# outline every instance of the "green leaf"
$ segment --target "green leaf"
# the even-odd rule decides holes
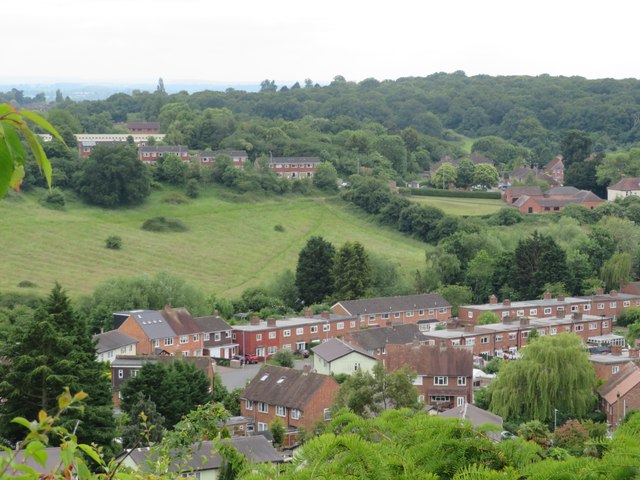
[[[32,121],[42,128],[46,130],[59,140],[64,144],[64,141],[55,128],[45,119],[36,113],[26,110],[21,110],[19,113],[28,119]]]
[[[102,464],[104,463],[95,449],[89,445],[83,444],[78,444],[78,448],[80,449],[93,460],[98,464]]]
[[[6,139],[2,138],[0,141],[0,198],[2,198],[6,193],[13,177],[14,165],[9,149],[6,143]]]
[[[46,452],[45,447],[41,442],[37,441],[31,441],[25,449],[25,458],[30,457],[44,467],[48,457],[48,453]]]
[[[22,417],[17,417],[11,420],[12,423],[16,423],[23,426],[27,428],[28,430],[33,431],[35,427],[35,424],[33,424],[24,418]]]
[[[76,465],[76,469],[77,473],[79,479],[90,479],[94,477],[84,462],[83,462],[78,461]]]
[[[17,132],[16,129],[9,125],[4,125],[4,139],[6,142],[9,152],[10,157],[13,158],[14,165],[21,165],[25,163],[26,157],[26,153],[22,144],[20,137]]]
[[[7,114],[8,113],[17,111],[15,109],[8,104],[4,103],[2,104],[0,104],[0,117]]]

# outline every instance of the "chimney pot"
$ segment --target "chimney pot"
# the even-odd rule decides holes
[[[618,293],[616,290],[612,290],[611,289],[610,294],[612,297],[617,297]]]
[[[330,319],[330,312],[326,310],[321,313],[321,317],[324,319]]]
[[[492,294],[489,298],[489,303],[492,304],[496,304],[498,303],[498,299],[497,299],[496,295]]]
[[[511,306],[511,302],[510,299],[504,299],[503,301],[503,305],[506,306]]]
[[[612,345],[611,348],[611,354],[613,355],[620,356],[622,353],[622,346],[618,345]]]
[[[276,325],[276,319],[272,318],[268,318],[267,321],[267,326],[271,327],[275,327]]]
[[[636,348],[632,348],[630,349],[629,350],[629,357],[632,358],[640,358],[640,349]]]
[[[595,294],[598,295],[603,295],[604,293],[604,289],[602,288],[598,288],[597,290],[596,288]]]
[[[310,308],[306,308],[304,312],[304,316],[307,318],[309,318],[313,317],[314,313],[312,309]]]
[[[550,300],[551,298],[551,294],[547,291],[545,291],[543,295],[543,299],[546,300]]]
[[[474,332],[474,325],[471,325],[469,324],[464,326],[464,331],[469,333]]]
[[[250,324],[255,326],[260,324],[260,319],[258,316],[254,315],[255,316],[251,316]]]
[[[563,295],[557,295],[557,301],[561,302],[565,301],[565,296]]]

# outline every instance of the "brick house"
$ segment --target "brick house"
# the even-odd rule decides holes
[[[313,177],[315,174],[317,166],[321,161],[319,157],[272,157],[269,161],[270,169],[278,176],[288,178],[306,178]]]
[[[500,323],[477,326],[472,324],[462,326],[448,325],[448,329],[422,333],[426,343],[439,346],[441,339],[455,346],[468,346],[472,347],[474,355],[489,357],[497,356],[501,357],[515,355],[526,344],[530,332],[535,328],[539,335],[556,335],[562,333],[576,333],[586,343],[590,337],[605,335],[611,333],[613,321],[611,317],[576,313],[565,317],[535,318],[522,318],[518,320],[513,320],[506,318]]]
[[[502,196],[505,203],[509,204],[513,204],[520,198],[525,196],[530,197],[543,197],[543,192],[539,186],[509,186],[504,192]]]
[[[552,177],[559,185],[563,185],[564,181],[564,166],[563,159],[562,155],[557,155],[543,167],[543,171],[548,175]]]
[[[186,146],[177,145],[179,146],[140,146],[138,150],[139,159],[146,164],[156,164],[162,156],[172,155],[176,156],[185,163],[190,161],[188,149]]]
[[[213,316],[197,317],[194,319],[201,329],[203,337],[203,355],[212,357],[213,358],[230,359],[238,353],[238,344],[233,342],[232,337],[232,332],[233,328],[222,318],[218,315]]]
[[[172,355],[195,356],[203,355],[203,333],[199,325],[185,308],[173,308],[166,306],[162,311],[149,310],[136,310],[114,313],[114,325],[117,330],[138,340],[137,353],[145,355],[152,354],[161,349]]]
[[[493,312],[499,319],[510,318],[514,319],[522,317],[538,318],[547,317],[562,317],[568,314],[579,313],[615,317],[632,306],[640,305],[640,295],[628,294],[623,294],[613,290],[608,294],[604,294],[603,290],[599,290],[594,296],[566,297],[562,295],[552,298],[548,293],[544,294],[543,299],[512,302],[507,299],[500,303],[495,295],[491,295],[487,304],[459,306],[459,319],[466,323],[476,323],[479,316],[485,312]]]
[[[210,357],[192,356],[188,357],[165,355],[117,355],[115,359],[111,363],[112,395],[113,402],[115,407],[119,407],[120,403],[120,390],[123,383],[130,377],[136,376],[145,363],[155,363],[160,362],[166,364],[177,361],[183,361],[192,363],[206,375],[210,382],[210,389],[213,390],[215,375],[215,364]]]
[[[236,343],[241,354],[253,354],[263,358],[269,358],[279,350],[298,350],[307,349],[310,343],[319,343],[359,329],[359,325],[355,317],[324,312],[320,315],[315,315],[309,309],[303,317],[296,317],[276,320],[274,319],[262,320],[257,317],[252,317],[250,324],[233,326],[232,341]]]
[[[221,151],[218,150],[214,151],[198,151],[198,161],[202,166],[213,165],[216,159],[219,155],[225,155],[231,158],[234,167],[242,169],[248,160],[248,155],[246,151],[242,150],[235,150]]]
[[[612,346],[610,354],[591,354],[589,358],[594,368],[597,378],[607,381],[614,375],[618,373],[627,363],[632,362],[640,365],[640,350],[636,349],[623,350],[621,346]]]
[[[385,369],[390,372],[405,366],[417,374],[414,384],[419,392],[419,400],[442,411],[457,406],[462,406],[473,401],[473,355],[470,349],[458,347],[453,347],[441,341],[438,346],[424,345],[388,345]]]
[[[365,299],[338,302],[330,308],[335,314],[354,316],[360,319],[360,327],[381,326],[396,324],[414,324],[424,320],[434,320],[445,323],[451,316],[451,304],[438,294],[430,294],[423,294]]]
[[[600,397],[600,411],[607,415],[607,422],[613,430],[618,427],[621,421],[629,411],[633,410],[640,409],[640,366],[632,362],[629,362],[621,368],[621,370],[598,388],[598,393]]]
[[[105,332],[99,334],[93,335],[92,339],[96,342],[97,361],[110,363],[115,359],[116,355],[136,355],[137,351],[136,348],[138,340],[117,330]]]
[[[351,344],[360,348],[369,354],[373,355],[384,363],[387,355],[387,346],[392,344],[401,345],[408,345],[416,343],[427,343],[418,325],[414,324],[402,324],[385,327],[369,328],[347,334],[344,339]]]
[[[160,122],[142,121],[131,121],[127,123],[127,128],[129,133],[143,135],[156,134],[160,133]]]
[[[308,365],[302,370],[269,365],[265,365],[248,385],[240,397],[241,415],[252,418],[258,432],[268,430],[270,424],[277,418],[282,421],[287,431],[284,444],[287,448],[294,443],[297,430],[302,427],[308,431],[312,428],[314,423],[319,420],[328,420],[330,416],[329,412],[339,389],[339,385],[333,377],[311,372]]]
[[[128,143],[125,141],[104,141],[86,140],[78,141],[78,153],[81,158],[88,158],[96,147],[98,145],[113,147],[125,145]]]
[[[535,195],[522,195],[510,205],[517,209],[523,214],[560,212],[566,205],[581,205],[591,210],[605,201],[592,192],[587,190],[579,190],[574,187],[561,186],[552,188],[541,196]]]

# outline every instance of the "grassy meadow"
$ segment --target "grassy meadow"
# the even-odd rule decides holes
[[[196,199],[180,204],[167,203],[166,199],[176,192],[169,189],[154,192],[141,207],[129,209],[110,210],[87,206],[67,196],[67,204],[64,210],[52,210],[38,204],[38,193],[12,194],[0,202],[0,249],[3,261],[0,291],[15,290],[47,293],[57,280],[74,296],[90,292],[99,284],[112,277],[133,276],[168,271],[178,275],[206,292],[233,298],[247,288],[268,281],[283,269],[295,269],[299,252],[310,236],[320,235],[337,246],[349,240],[362,242],[366,249],[397,263],[408,274],[423,266],[427,245],[378,224],[339,199],[288,197],[256,201],[238,199],[213,188]],[[141,230],[144,220],[157,216],[180,219],[190,230],[182,233],[158,233]],[[122,250],[105,249],[105,239],[115,234],[122,238]],[[20,289],[16,286],[22,281],[34,282],[36,288]],[[284,231],[274,230],[275,225],[284,226]]]
[[[496,212],[507,205],[501,200],[468,198],[444,197],[408,196],[409,199],[418,203],[439,208],[447,214],[461,216],[478,216],[491,214]]]

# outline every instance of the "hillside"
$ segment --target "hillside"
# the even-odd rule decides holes
[[[407,274],[423,267],[427,245],[380,226],[339,199],[288,197],[255,202],[224,198],[219,190],[211,189],[195,200],[177,205],[163,201],[172,193],[169,189],[153,193],[144,205],[136,209],[106,210],[71,201],[62,212],[41,207],[35,194],[12,195],[0,203],[0,229],[3,233],[0,242],[4,262],[0,290],[16,290],[19,282],[27,280],[36,284],[37,288],[24,290],[46,293],[55,281],[59,281],[74,296],[92,291],[96,285],[112,277],[154,274],[159,271],[169,271],[196,285],[205,292],[230,297],[236,296],[248,287],[258,285],[285,269],[295,269],[298,253],[310,236],[319,234],[338,246],[348,240],[360,241],[367,249],[399,264]],[[159,215],[179,219],[190,228],[186,233],[158,233],[143,231],[140,227],[146,219]],[[105,249],[105,239],[111,235],[119,235],[123,241],[122,251]],[[283,225],[284,233],[274,230],[275,225]]]

